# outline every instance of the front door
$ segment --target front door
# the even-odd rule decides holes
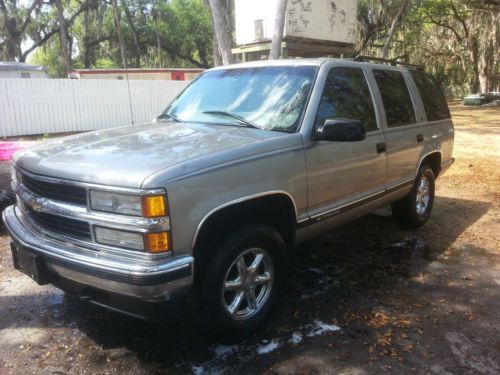
[[[312,142],[306,151],[308,170],[308,215],[313,218],[334,211],[338,208],[346,206],[383,194],[386,174],[387,160],[384,135],[378,123],[373,99],[362,68],[335,66],[329,71],[315,120],[315,127],[321,126],[328,119],[342,118],[362,121],[367,133],[365,140],[354,142],[344,142],[322,141]]]

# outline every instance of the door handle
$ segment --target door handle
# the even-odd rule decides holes
[[[416,139],[417,137],[417,142],[423,142],[424,139],[423,134],[417,134]]]
[[[377,153],[379,153],[377,154],[383,153],[387,151],[387,148],[385,142],[380,143],[376,144]]]

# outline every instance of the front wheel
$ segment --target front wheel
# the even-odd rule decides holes
[[[417,177],[410,193],[405,197],[400,200],[395,202],[391,205],[393,217],[400,228],[409,230],[416,229],[424,224],[430,216],[432,210],[435,194],[435,178],[433,170],[427,165],[423,165],[419,170]]]
[[[211,261],[202,271],[202,278],[197,291],[199,315],[203,330],[220,340],[228,342],[241,339],[261,329],[270,317],[277,303],[282,282],[284,278],[285,244],[279,233],[271,227],[262,225],[255,225],[241,230],[233,234],[216,249]]]

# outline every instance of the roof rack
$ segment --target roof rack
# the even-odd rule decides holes
[[[360,55],[358,55],[351,59],[354,61],[361,62],[371,62],[369,61],[385,63],[389,64],[393,66],[398,66],[398,65],[407,67],[412,68],[416,70],[423,71],[425,66],[413,64],[401,62],[396,59],[387,59],[375,57]]]

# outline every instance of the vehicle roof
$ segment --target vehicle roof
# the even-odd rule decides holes
[[[413,69],[402,65],[398,65],[396,66],[383,63],[374,63],[367,61],[355,61],[350,58],[297,58],[294,59],[263,60],[239,63],[212,68],[211,70],[246,68],[256,67],[273,66],[318,66],[318,67],[327,62],[337,62],[348,65],[359,66],[359,65],[373,67],[391,70],[404,70]]]

